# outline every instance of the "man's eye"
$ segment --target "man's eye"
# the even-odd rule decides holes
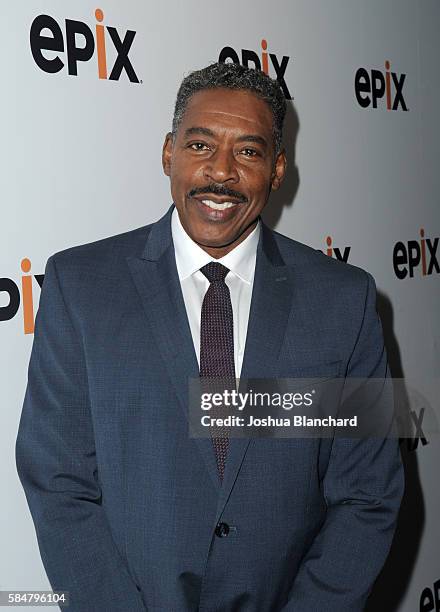
[[[206,144],[199,142],[194,142],[196,143],[192,143],[188,146],[194,150],[199,151],[200,151],[204,150],[204,146],[207,150],[208,148]]]
[[[255,149],[249,148],[245,148],[241,151],[246,155],[244,156],[252,157],[256,156],[258,153]]]

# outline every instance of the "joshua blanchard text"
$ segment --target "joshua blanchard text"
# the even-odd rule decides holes
[[[209,427],[290,427],[357,427],[357,415],[350,418],[337,418],[330,416],[322,418],[312,418],[300,415],[296,415],[291,418],[277,418],[269,416],[265,418],[256,418],[251,414],[247,420],[243,417],[235,416],[230,415],[224,418],[215,418],[205,414],[201,419],[202,426]]]

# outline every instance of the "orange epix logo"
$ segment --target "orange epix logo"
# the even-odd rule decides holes
[[[21,278],[21,294],[20,288],[14,280],[7,278],[0,278],[0,294],[6,294],[9,299],[8,303],[4,306],[0,306],[0,322],[11,320],[17,313],[22,302],[23,309],[23,326],[25,335],[34,333],[34,308],[32,280],[34,277],[41,289],[44,278],[44,274],[30,275],[31,265],[31,261],[27,258],[21,259],[21,269],[24,274]]]

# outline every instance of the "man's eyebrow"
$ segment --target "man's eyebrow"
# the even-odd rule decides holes
[[[202,134],[203,135],[211,137],[215,137],[215,135],[213,131],[208,128],[200,127],[191,127],[187,129],[186,129],[184,138],[185,137],[186,138],[192,135]]]
[[[253,134],[246,134],[248,135],[239,136],[241,137],[237,138],[237,142],[251,142],[259,144],[266,148],[268,147],[266,139],[259,135]]]

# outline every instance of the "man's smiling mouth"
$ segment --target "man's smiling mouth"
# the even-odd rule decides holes
[[[238,203],[236,202],[232,202],[228,201],[224,202],[215,202],[212,200],[206,199],[202,199],[201,202],[206,205],[212,209],[217,210],[224,210],[228,208],[231,208],[238,205]]]

